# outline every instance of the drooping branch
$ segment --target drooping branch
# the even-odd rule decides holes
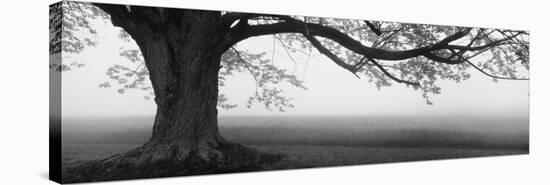
[[[323,46],[322,45],[316,38],[310,35],[304,35],[310,42],[315,48],[319,50],[319,52],[323,54],[329,58],[341,67],[349,71],[358,78],[360,78],[356,73],[358,69],[367,64],[369,61],[377,67],[381,71],[387,76],[391,79],[399,83],[403,83],[414,86],[421,85],[417,82],[412,82],[400,79],[396,77],[389,72],[380,64],[374,59],[370,57],[366,56],[364,56],[368,61],[361,62],[364,60],[360,60],[360,61],[356,66],[347,64],[337,56],[334,54],[329,50]]]
[[[251,64],[248,63],[241,55],[241,54],[236,48],[232,47],[231,46],[231,51],[232,49],[235,53],[238,59],[243,65],[246,70],[251,74],[255,82],[256,88],[255,87],[255,92],[256,96],[259,96],[259,80],[256,73],[251,69]]]
[[[278,37],[276,36],[278,35],[274,35],[274,39],[278,41],[280,43],[286,54],[288,59],[289,59],[293,62],[296,67],[297,63],[297,62],[292,55],[289,50],[290,46],[288,46]],[[292,49],[294,49],[293,47]]]
[[[486,29],[480,29],[476,35],[471,40],[466,46],[454,47],[448,50],[453,54],[446,58],[449,60],[456,56],[458,59],[456,60],[467,63],[475,69],[485,75],[491,77],[495,79],[512,80],[529,80],[529,78],[522,78],[510,77],[498,76],[490,73],[484,70],[473,63],[469,59],[474,57],[488,50],[492,47],[496,47],[500,49],[504,52],[507,51],[500,46],[509,45],[514,48],[517,53],[518,49],[511,43],[505,41],[511,41],[516,40],[518,42],[517,37],[525,33],[520,31],[512,35],[508,35],[501,30],[494,30],[488,33],[483,32]],[[473,43],[484,36],[490,42],[484,45],[475,47],[471,47]],[[504,38],[494,41],[488,36],[495,31],[500,33]],[[477,50],[482,50],[467,57],[463,56],[466,51],[479,51]],[[455,49],[459,50],[457,53]]]
[[[379,63],[374,59],[367,56],[366,58],[372,63],[379,69],[387,76],[391,79],[399,83],[402,83],[414,86],[417,86],[421,84],[418,82],[413,82],[405,80],[400,79],[396,77],[389,72]]]
[[[358,78],[359,78],[356,73],[357,71],[355,67],[346,63],[328,49],[323,46],[316,38],[310,35],[304,35],[317,50],[322,54],[326,56],[339,66],[349,71]]]
[[[477,70],[484,74],[485,75],[496,79],[511,80],[529,80],[529,78],[514,78],[498,76],[491,74],[485,71],[471,62],[469,60],[465,59],[465,62],[469,64]]]
[[[271,110],[276,109],[283,112],[285,109],[293,106],[291,103],[292,98],[286,97],[283,90],[273,86],[281,82],[286,82],[298,88],[306,89],[302,81],[297,79],[295,75],[289,73],[285,70],[273,65],[270,60],[264,59],[265,53],[257,54],[253,54],[249,53],[245,50],[239,50],[232,46],[225,55],[226,55],[233,65],[233,70],[248,72],[252,75],[256,89],[253,94],[248,100],[247,107],[249,107],[253,104],[258,103],[264,104],[266,109]]]

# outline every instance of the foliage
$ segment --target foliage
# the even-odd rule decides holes
[[[253,54],[246,51],[239,51],[233,47],[224,54],[222,60],[222,68],[220,72],[220,84],[221,86],[225,85],[225,76],[231,75],[235,72],[248,72],[254,79],[256,83],[256,89],[253,96],[250,97],[247,104],[248,107],[255,103],[263,103],[268,110],[278,109],[280,111],[284,111],[284,107],[294,107],[290,102],[293,99],[283,96],[284,90],[275,87],[276,84],[284,81],[298,88],[306,89],[302,81],[298,80],[295,75],[290,74],[287,70],[280,68],[272,64],[271,60],[265,59],[264,60],[266,53]]]
[[[63,52],[64,57],[73,54],[79,53],[86,47],[94,47],[97,43],[93,41],[94,40],[87,35],[93,35],[97,33],[95,29],[89,24],[93,20],[106,20],[110,17],[98,8],[88,3],[62,1],[58,3],[50,5],[50,19],[49,23],[50,41],[50,55],[59,54]],[[59,63],[50,63],[50,69],[60,71],[67,71],[74,67],[78,68],[86,66],[83,63],[73,62],[68,65]]]
[[[476,70],[494,79],[519,80],[528,79],[529,61],[529,34],[524,31],[404,23],[328,18],[220,12],[220,16],[233,21],[228,25],[242,24],[241,20],[246,20],[251,30],[264,31],[266,36],[270,34],[280,43],[290,59],[294,60],[292,55],[310,55],[304,50],[313,48],[359,78],[365,78],[379,89],[397,83],[402,83],[415,90],[421,91],[428,104],[433,104],[429,99],[431,95],[441,93],[441,88],[435,83],[439,80],[451,80],[457,82],[469,79],[471,71]],[[284,111],[285,108],[292,107],[291,98],[285,96],[282,89],[277,88],[278,83],[285,82],[302,89],[306,89],[301,81],[286,70],[272,64],[265,53],[256,53],[238,49],[234,45],[223,54],[219,78],[219,85],[224,87],[227,77],[239,72],[250,74],[256,83],[256,90],[249,99],[247,107],[255,103],[262,103],[266,109]],[[61,6],[51,6],[50,11],[50,34],[54,36],[50,43],[50,54],[63,52],[70,53],[79,53],[86,47],[96,45],[93,40],[77,33],[84,32],[94,35],[96,32],[90,24],[91,19],[109,20],[109,15],[92,4],[86,3],[64,1]],[[121,65],[114,65],[105,72],[111,81],[100,84],[104,88],[116,86],[120,94],[132,88],[152,92],[152,88],[148,80],[148,70],[143,66],[144,60],[139,49],[133,48],[123,48],[120,54],[133,63],[140,63],[136,69]],[[222,108],[232,108],[237,105],[227,104],[227,95],[219,94],[218,106]],[[133,42],[131,36],[123,30],[119,36],[122,40]],[[52,66],[61,70],[69,70],[71,66]],[[262,36],[251,31],[243,40],[249,37]],[[269,32],[271,28],[278,29],[286,29],[290,30]],[[58,13],[63,9],[63,17]],[[151,92],[147,99],[154,96]],[[127,10],[131,11],[130,6],[126,6]],[[74,66],[82,66],[74,62]]]

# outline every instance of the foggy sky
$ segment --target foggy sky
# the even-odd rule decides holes
[[[284,67],[291,71],[295,71],[298,79],[303,80],[308,90],[304,90],[283,84],[280,86],[288,96],[295,99],[291,102],[296,106],[283,113],[276,111],[268,111],[260,104],[255,105],[251,108],[246,108],[247,99],[254,93],[255,85],[252,77],[245,73],[228,78],[225,86],[219,90],[230,98],[229,102],[240,106],[230,110],[219,109],[219,115],[366,115],[467,115],[522,116],[528,115],[529,81],[509,81],[501,80],[497,83],[492,82],[492,79],[476,71],[471,71],[472,77],[468,80],[458,84],[448,81],[438,81],[442,90],[442,94],[432,96],[431,100],[435,105],[427,105],[422,97],[422,93],[395,83],[390,87],[386,87],[379,90],[365,78],[358,79],[347,71],[337,66],[327,58],[315,52],[308,60],[306,56],[295,55],[297,66],[287,57],[285,52],[280,45],[276,45],[277,49],[274,56],[275,65]],[[123,94],[119,94],[116,90],[118,86],[114,85],[110,88],[99,88],[99,84],[107,81],[108,77],[105,73],[107,68],[115,64],[121,64],[138,67],[119,55],[120,47],[136,47],[135,44],[125,44],[117,38],[118,30],[109,23],[105,25],[95,25],[98,32],[96,37],[99,45],[84,50],[81,54],[66,57],[66,63],[77,61],[87,66],[63,72],[63,97],[62,108],[64,117],[79,116],[117,116],[140,115],[155,115],[155,106],[153,100],[146,100],[142,97],[148,94],[144,91],[130,90]],[[265,51],[271,57],[273,45],[272,37],[260,37],[247,40],[239,44],[239,48],[255,51]]]

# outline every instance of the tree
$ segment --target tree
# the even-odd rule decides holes
[[[305,89],[301,81],[285,70],[271,64],[262,53],[252,53],[236,48],[237,43],[252,37],[271,35],[285,46],[288,53],[314,48],[341,68],[360,78],[367,78],[379,88],[398,82],[421,92],[429,105],[429,95],[440,93],[440,88],[434,83],[441,78],[458,82],[470,78],[469,69],[474,69],[494,79],[517,80],[527,80],[529,65],[529,50],[528,33],[524,31],[386,22],[231,12],[210,11],[92,3],[63,2],[50,7],[50,35],[50,54],[64,53],[78,53],[84,48],[95,44],[93,40],[75,35],[75,30],[87,30],[93,35],[95,31],[89,24],[90,19],[110,19],[115,26],[122,28],[121,38],[136,42],[140,50],[127,50],[120,53],[133,61],[144,63],[144,68],[134,70],[124,66],[112,66],[106,74],[124,86],[118,91],[122,93],[127,89],[152,90],[157,107],[152,136],[146,143],[137,149],[102,160],[88,162],[65,172],[66,181],[83,181],[164,176],[251,170],[258,169],[260,163],[278,158],[226,140],[218,133],[217,107],[230,108],[236,106],[224,103],[227,98],[218,92],[218,87],[224,84],[225,76],[238,72],[249,72],[255,79],[258,87],[254,96],[250,98],[249,104],[262,103],[269,109],[283,110],[293,106],[281,90],[272,86],[284,80],[297,87]],[[54,70],[63,71],[82,66],[76,62],[70,65],[51,63],[50,67]],[[147,86],[147,75],[152,86]],[[110,87],[109,82],[100,87]]]

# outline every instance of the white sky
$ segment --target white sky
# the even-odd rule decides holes
[[[496,84],[489,78],[476,71],[472,71],[472,78],[458,84],[448,81],[438,81],[442,89],[442,94],[432,96],[433,105],[427,105],[421,95],[421,91],[416,91],[399,84],[377,90],[374,84],[368,82],[366,78],[358,79],[323,56],[314,52],[308,63],[306,56],[294,55],[299,64],[296,68],[296,73],[299,79],[304,79],[307,90],[289,87],[285,85],[281,86],[289,97],[293,97],[295,108],[288,109],[285,113],[265,110],[261,104],[256,105],[249,109],[245,106],[248,98],[254,91],[255,87],[254,82],[250,75],[245,73],[230,77],[225,86],[220,90],[230,98],[229,103],[239,104],[239,107],[229,110],[219,109],[219,115],[226,115],[461,115],[474,114],[502,116],[528,116],[529,98],[529,81],[509,81],[501,80]],[[63,73],[63,102],[62,106],[63,116],[116,116],[139,115],[155,115],[155,106],[153,100],[145,100],[143,97],[147,92],[135,90],[128,91],[124,94],[119,94],[115,88],[99,88],[98,85],[108,80],[106,69],[114,64],[133,65],[126,58],[119,56],[119,47],[128,46],[117,38],[118,30],[109,23],[106,25],[96,25],[98,33],[96,37],[99,45],[87,49],[81,53],[68,58],[65,63],[76,61],[86,64],[86,67],[74,69]],[[258,50],[266,51],[270,57],[273,45],[271,37],[261,37],[247,40],[239,44],[241,49]],[[294,63],[286,58],[286,54],[282,49],[275,52],[275,65],[288,67],[294,70]]]

